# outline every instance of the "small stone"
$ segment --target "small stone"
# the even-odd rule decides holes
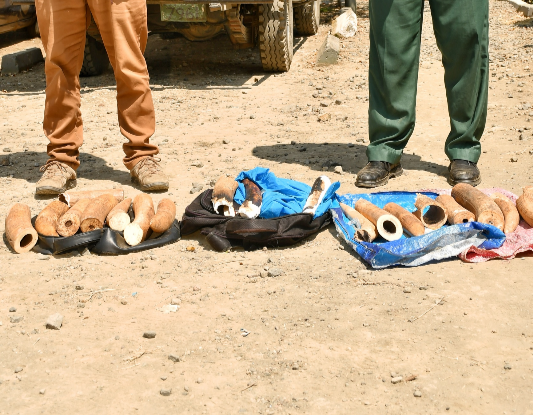
[[[156,332],[152,331],[147,331],[143,333],[143,337],[148,339],[152,339],[156,337]]]
[[[251,116],[250,114],[250,119],[255,119],[256,117],[253,113]]]
[[[506,370],[510,370],[513,368],[509,365],[511,364],[508,364],[508,363],[504,365],[504,369]]]
[[[13,325],[14,324],[18,323],[22,321],[24,317],[22,316],[12,316],[10,317],[10,321]]]
[[[19,373],[23,371],[23,368],[21,367],[17,367],[16,369],[15,367],[14,373]]]
[[[347,7],[343,9],[343,13],[341,14],[332,21],[332,28],[331,32],[333,36],[344,38],[352,37],[356,34],[357,30],[357,17],[354,11],[350,8]]]
[[[56,313],[50,316],[49,316],[46,322],[46,328],[48,329],[59,330],[62,326],[63,321],[63,317],[60,313]]]
[[[125,300],[121,300],[121,304],[123,305],[127,305],[127,301]]]
[[[391,383],[394,384],[400,383],[403,379],[403,377],[402,376],[398,376],[396,377],[395,377],[391,379]]]
[[[17,311],[16,307],[10,307],[9,310],[9,312],[16,312]]]
[[[176,363],[181,361],[180,355],[179,357],[177,354],[169,354],[168,357],[168,359]]]
[[[48,255],[46,255],[39,253],[36,254],[36,259],[39,260],[49,260],[50,258],[50,256]]]
[[[85,288],[81,285],[76,285],[75,288],[77,290],[82,290]]]
[[[331,115],[330,113],[326,113],[319,116],[318,117],[318,121],[321,122],[326,122],[331,120]]]
[[[422,393],[418,390],[415,390],[413,394],[415,398],[416,397],[422,397]]]
[[[167,380],[167,376],[162,376],[160,379],[164,381]]]
[[[8,153],[10,153],[12,150],[9,148],[7,147],[3,149],[3,152]]]
[[[290,144],[292,145],[296,145],[297,143],[297,142],[293,140],[293,142],[292,140]]]
[[[4,154],[6,155],[0,155],[0,166],[8,166],[11,164],[10,155],[8,154]]]
[[[322,101],[321,103],[320,101],[320,106],[323,107],[329,107],[331,105],[331,101]]]
[[[419,290],[427,290],[427,287],[425,286],[421,286],[420,285]]]
[[[115,336],[115,340],[120,340],[120,336],[116,335],[118,336]]]
[[[39,389],[39,394],[44,395],[46,391],[45,389],[41,389],[40,391]]]
[[[343,103],[343,101],[339,99],[336,99],[335,102],[336,105],[342,105]],[[353,145],[352,146],[353,148]]]
[[[170,396],[172,392],[172,389],[161,389],[160,392],[161,395],[164,396]]]
[[[278,277],[282,275],[283,274],[283,270],[279,268],[273,268],[269,270],[267,275],[269,276],[267,277]]]
[[[203,184],[199,183],[194,183],[193,182],[192,187],[190,191],[190,194],[193,194],[198,192],[202,190],[203,188]]]
[[[410,287],[405,287],[403,290],[404,293],[411,293],[412,291]]]
[[[518,162],[518,158],[516,157],[511,157],[510,161],[513,162]]]
[[[334,172],[341,175],[343,174],[343,171],[342,166],[337,166],[334,168]]]
[[[1,71],[3,75],[10,74],[16,74],[26,70],[38,63],[44,61],[44,58],[41,49],[37,47],[33,47],[31,48],[3,56],[1,64]]]
[[[224,139],[222,140],[223,144],[229,144],[230,142],[228,140]]]
[[[180,305],[181,303],[181,299],[177,298],[173,298],[171,301],[171,305]]]
[[[197,384],[199,384],[203,383],[203,379],[202,378],[198,378],[196,381]]]
[[[268,272],[266,271],[261,271],[260,273],[260,277],[263,278],[269,277],[268,276]]]

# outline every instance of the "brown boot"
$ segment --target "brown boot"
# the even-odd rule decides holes
[[[70,188],[75,187],[76,183],[76,172],[66,164],[56,161],[50,161],[39,169],[43,174],[40,180],[36,184],[36,194],[59,194],[63,193]]]
[[[135,165],[130,172],[132,180],[138,184],[141,190],[146,191],[168,190],[169,186],[168,178],[159,164],[159,160],[157,160],[153,157],[145,157]]]

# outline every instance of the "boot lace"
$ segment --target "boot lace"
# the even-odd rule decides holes
[[[141,160],[138,164],[137,170],[139,174],[146,175],[152,174],[154,173],[158,173],[160,170],[159,161],[160,163],[161,159],[152,157],[145,157],[145,158]]]
[[[61,162],[55,161],[51,161],[41,167],[40,168],[40,172],[44,173],[43,174],[43,178],[49,178],[55,176],[61,176],[63,177],[68,176],[68,172],[66,168]]]

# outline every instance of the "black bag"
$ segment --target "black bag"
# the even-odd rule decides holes
[[[200,230],[212,248],[217,251],[223,252],[235,246],[241,246],[248,250],[253,250],[265,247],[279,247],[293,245],[325,228],[331,223],[331,216],[329,212],[315,219],[309,214],[300,213],[288,215],[273,219],[250,219],[238,217],[226,217],[215,212],[212,203],[212,189],[208,189],[198,196],[186,209],[181,222],[181,235],[188,235]]]

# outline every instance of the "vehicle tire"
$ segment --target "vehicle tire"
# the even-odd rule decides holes
[[[109,66],[109,59],[105,48],[103,44],[97,41],[92,37],[87,35],[84,52],[84,58],[82,68],[79,75],[84,77],[95,76],[102,74]]]
[[[179,38],[180,36],[180,34],[179,33],[171,32],[162,32],[164,33],[159,33],[160,38],[165,40],[169,40]]]
[[[289,70],[293,57],[293,19],[292,0],[274,0],[273,4],[263,4],[259,5],[259,44],[262,64],[265,71],[278,72],[285,72]]]
[[[294,6],[294,19],[295,29],[298,34],[305,36],[311,36],[317,34],[318,32],[320,21],[320,6],[321,0],[315,0],[308,3],[301,5]]]

